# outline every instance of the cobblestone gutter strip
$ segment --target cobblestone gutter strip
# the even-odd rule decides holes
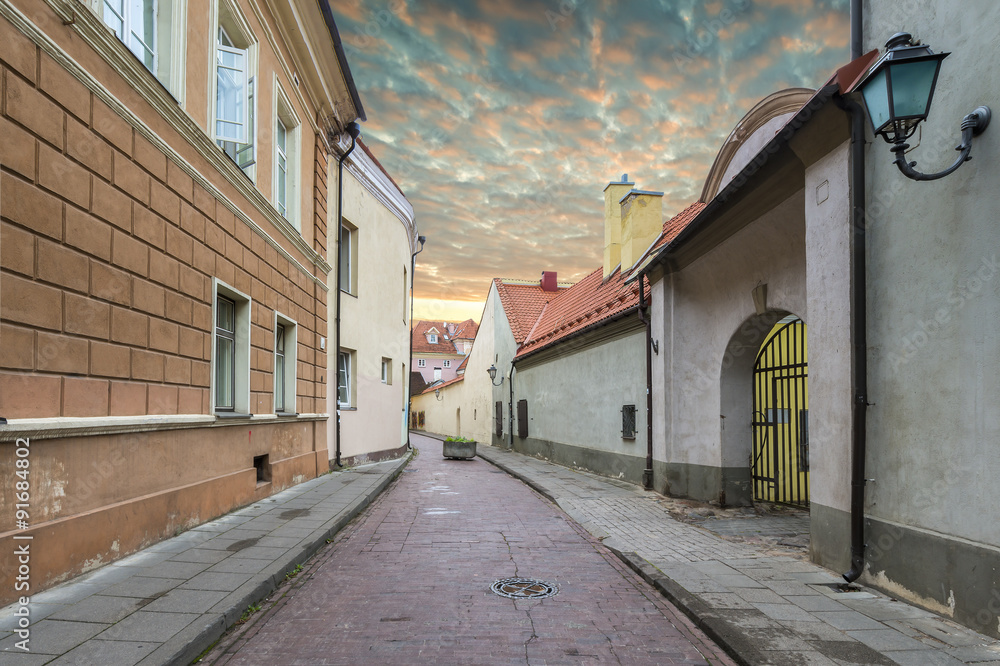
[[[271,565],[260,572],[217,604],[209,613],[205,613],[202,621],[192,623],[184,630],[176,634],[140,662],[138,666],[159,666],[165,664],[190,664],[214,643],[219,640],[230,627],[234,626],[248,606],[261,601],[274,592],[286,579],[286,573],[310,559],[313,555],[381,494],[391,482],[397,478],[411,458],[412,453],[398,460],[396,466],[366,492],[313,532],[302,544],[289,550]]]
[[[622,552],[605,543],[608,549],[692,620],[694,624],[727,652],[735,661],[744,666],[752,666],[756,664],[767,663],[766,657],[759,652],[741,631],[726,620],[717,616],[717,612],[695,595],[689,592],[673,580],[663,574],[654,566],[633,552]],[[762,619],[766,617],[763,613],[758,613]]]

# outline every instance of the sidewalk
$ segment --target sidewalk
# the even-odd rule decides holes
[[[656,500],[659,496],[625,483],[581,472],[490,446],[479,446],[478,455],[520,479],[558,505],[658,589],[741,664],[796,665],[831,665],[842,664],[926,666],[973,664],[981,666],[1000,666],[1000,642],[933,614],[857,585],[860,591],[841,592],[837,586],[844,581],[833,572],[797,558],[772,555],[751,544],[730,542],[704,528],[674,520]]]
[[[330,473],[293,487],[61,585],[31,596],[30,654],[16,648],[16,604],[0,610],[0,665],[71,664],[134,665],[189,664],[236,623],[250,605],[263,599],[362,510],[401,472],[409,457]]]

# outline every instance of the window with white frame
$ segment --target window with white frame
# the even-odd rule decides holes
[[[216,280],[213,319],[213,347],[212,399],[214,412],[223,413],[250,414],[249,378],[250,338],[250,301],[249,297]]]
[[[256,153],[255,100],[256,47],[257,41],[241,13],[229,0],[219,0],[218,6],[214,66],[214,134],[217,144],[244,172],[251,180],[255,180]]]
[[[434,381],[438,381],[442,379],[442,368],[436,366],[433,370],[433,377]]]
[[[298,210],[299,156],[300,124],[291,104],[275,79],[275,99],[274,103],[275,117],[274,191],[273,196],[275,207],[296,229],[302,231]]]
[[[296,413],[297,326],[293,320],[276,313],[275,318],[275,328],[274,351],[275,358],[274,371],[274,406],[275,412],[291,414]]]
[[[352,384],[353,376],[352,372],[354,353],[349,351],[340,351],[338,355],[338,408],[345,408],[352,407]]]
[[[422,368],[426,367],[426,360],[424,359],[418,359],[417,363],[418,367]]]
[[[99,0],[101,19],[136,57],[167,89],[182,105],[184,96],[183,75],[186,46],[186,32],[183,28],[186,21],[186,0]]]
[[[339,264],[340,286],[341,290],[352,295],[357,295],[357,271],[358,233],[357,229],[345,221],[342,228],[339,246],[338,260]]]
[[[446,368],[450,368],[451,366],[451,360],[444,360],[443,363],[443,367]]]
[[[381,382],[388,385],[392,385],[392,376],[391,367],[392,363],[391,359],[383,357],[381,361]]]
[[[431,344],[437,344],[438,342],[438,336],[435,334],[430,334],[428,337],[428,342]]]

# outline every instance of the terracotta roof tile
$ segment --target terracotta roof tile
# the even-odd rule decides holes
[[[504,303],[509,318],[525,321],[536,309],[538,313],[530,324],[523,340],[514,335],[520,346],[515,357],[519,358],[549,346],[584,328],[615,317],[637,306],[639,301],[639,284],[637,280],[629,281],[630,273],[622,274],[620,268],[603,281],[603,268],[598,268],[575,285],[559,292],[554,297],[531,310],[526,308],[523,317],[510,317],[511,309]],[[678,235],[704,207],[705,203],[697,202],[664,223],[660,238],[652,245],[647,255],[666,244]],[[647,293],[649,285],[648,280],[643,278]]]
[[[493,278],[516,342],[520,344],[525,340],[538,318],[546,304],[555,297],[567,290],[560,288],[557,292],[543,291],[539,284],[520,284],[509,282],[505,282],[503,278]]]
[[[478,331],[478,327],[471,319],[461,322],[427,321],[419,320],[415,322],[413,332],[413,353],[461,354],[454,345],[454,340],[460,338],[465,339],[465,330],[473,330],[470,325]],[[426,336],[432,329],[436,329],[439,341],[435,344],[428,343]],[[453,324],[456,328],[456,333],[453,337],[448,334],[447,324]],[[444,338],[447,334],[448,339]]]
[[[438,389],[444,388],[455,384],[464,380],[464,374],[447,381],[436,383],[432,383],[425,388],[422,392],[422,394],[430,393]]]

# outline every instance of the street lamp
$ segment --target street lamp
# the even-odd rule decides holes
[[[487,370],[492,384],[495,386],[502,386],[504,378],[501,374],[500,380],[501,379],[500,383],[495,383],[495,378],[498,371],[495,365],[491,365]]]
[[[904,175],[918,181],[939,179],[955,171],[970,157],[972,137],[980,135],[989,124],[991,115],[990,108],[982,105],[964,117],[961,125],[962,143],[955,149],[961,152],[954,164],[939,173],[925,174],[914,170],[915,163],[906,161],[904,154],[909,147],[905,141],[915,132],[919,123],[927,118],[931,104],[941,62],[950,53],[934,53],[929,46],[914,44],[909,33],[901,32],[892,36],[886,43],[886,52],[858,84],[873,131],[892,145],[891,151],[896,155],[894,162]]]
[[[436,388],[434,392],[435,396],[435,397],[438,401],[442,401],[444,399],[441,395],[441,390]]]

